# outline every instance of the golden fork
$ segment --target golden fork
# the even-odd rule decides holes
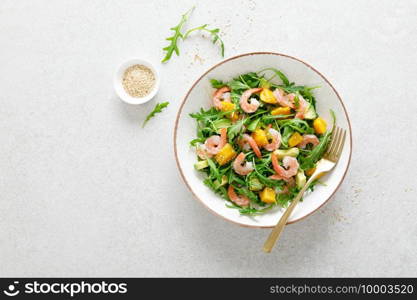
[[[316,164],[316,169],[309,179],[297,195],[293,200],[282,216],[279,221],[270,234],[263,247],[264,252],[270,253],[281,234],[286,224],[288,219],[310,184],[316,179],[318,175],[324,172],[327,172],[334,168],[338,161],[342,152],[346,136],[346,130],[342,129],[338,127],[335,127],[332,136],[331,141],[328,147],[326,152],[321,160]]]

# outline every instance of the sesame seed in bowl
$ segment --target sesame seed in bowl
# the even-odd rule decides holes
[[[123,101],[130,104],[141,104],[150,101],[156,94],[159,88],[159,77],[156,68],[149,62],[142,59],[131,59],[119,66],[114,78],[114,87],[117,94],[121,99]]]

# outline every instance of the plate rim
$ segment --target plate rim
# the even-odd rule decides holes
[[[262,51],[260,52],[252,52],[244,53],[227,58],[215,64],[211,67],[195,80],[185,95],[178,110],[175,121],[173,138],[174,148],[174,153],[176,164],[182,179],[187,187],[194,197],[200,202],[212,213],[217,216],[218,216],[227,221],[240,226],[250,228],[272,228],[275,226],[267,226],[243,224],[225,217],[221,215],[206,205],[193,190],[185,177],[184,173],[179,162],[177,147],[177,134],[179,119],[185,104],[191,92],[198,83],[212,70],[225,63],[245,56],[258,55],[271,55],[280,56],[292,59],[302,63],[320,76],[331,88],[335,93],[342,107],[346,117],[349,129],[350,151],[346,168],[339,182],[331,195],[319,206],[314,210],[300,218],[287,222],[287,225],[295,223],[304,219],[316,212],[326,204],[335,194],[344,180],[351,163],[352,149],[352,130],[349,116],[343,101],[338,92],[326,77],[308,63],[298,58],[289,55],[276,52]]]

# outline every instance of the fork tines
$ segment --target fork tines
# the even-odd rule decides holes
[[[326,158],[332,161],[337,161],[340,157],[344,144],[346,137],[346,130],[342,129],[339,127],[335,127],[335,128],[332,135],[330,145],[329,145],[325,154]]]

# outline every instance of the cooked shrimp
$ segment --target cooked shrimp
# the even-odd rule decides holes
[[[308,102],[300,95],[297,95],[298,101],[298,106],[297,108],[295,104],[295,100],[296,94],[292,93],[285,95],[283,91],[281,89],[277,88],[274,92],[274,96],[276,97],[278,104],[285,107],[286,106],[296,110],[296,114],[295,117],[297,118],[304,119],[304,115],[306,111],[308,106]]]
[[[246,141],[248,140],[246,140],[242,138],[243,139],[238,140],[238,144],[243,150],[248,151],[251,149],[251,148],[248,142]]]
[[[277,156],[273,153],[271,155],[271,159],[274,171],[275,171],[277,175],[284,178],[288,178],[293,176],[296,175],[296,174],[298,170],[299,164],[296,158],[289,156],[285,156],[283,159],[283,166],[279,165]]]
[[[268,177],[271,179],[276,180],[284,180],[286,183],[283,188],[279,193],[280,194],[285,194],[289,192],[289,188],[294,186],[295,184],[295,180],[293,177],[285,178],[284,178],[279,175],[275,174]]]
[[[294,94],[285,95],[284,91],[279,88],[276,88],[273,92],[274,95],[277,100],[278,104],[279,104],[284,107],[289,107],[294,108],[294,105],[293,100]]]
[[[231,102],[230,98],[230,94],[226,92],[230,92],[230,88],[226,86],[216,90],[213,96],[213,101],[214,105],[217,109],[221,109],[222,105],[221,106],[222,99],[227,102]]]
[[[224,146],[227,142],[227,129],[223,127],[220,131],[221,135],[214,135],[206,139],[205,144],[204,143],[207,153],[214,155],[218,153]]]
[[[295,182],[294,178],[292,177],[287,178],[280,176],[282,175],[275,174],[273,175],[272,175],[268,177],[269,179],[278,180],[282,180],[286,182],[289,186],[293,186]]]
[[[264,146],[264,150],[265,149],[269,151],[274,151],[279,148],[281,141],[281,133],[273,128],[267,128],[268,132],[271,137],[272,141],[268,144]]]
[[[293,183],[292,185],[290,184],[285,185],[281,191],[280,190],[278,194],[288,194],[289,192],[289,188],[293,186],[294,186],[295,182],[295,180],[291,177]]]
[[[228,195],[230,200],[238,205],[243,207],[248,206],[250,202],[249,198],[244,195],[237,195],[232,185],[229,185],[228,191]]]
[[[304,148],[305,148],[307,144],[312,144],[313,146],[314,147],[318,145],[320,141],[319,140],[317,136],[313,134],[306,134],[304,135],[303,136],[303,141],[297,145],[299,146],[297,147]]]
[[[233,168],[236,173],[243,176],[248,174],[254,170],[252,163],[253,162],[245,162],[245,156],[246,156],[242,151],[236,158],[233,163]]]
[[[260,158],[262,157],[261,151],[260,150],[254,139],[249,135],[247,134],[243,134],[242,139],[242,141],[243,145],[248,144],[249,144],[252,149],[257,157]]]
[[[196,150],[197,155],[202,159],[204,160],[208,158],[211,158],[213,155],[207,152],[207,149],[205,145],[204,144],[199,146],[198,146]]]
[[[258,108],[260,104],[259,101],[254,98],[252,98],[250,99],[250,103],[248,102],[251,95],[262,91],[262,88],[251,88],[253,89],[246,90],[241,96],[240,101],[240,105],[243,111],[245,111],[247,113],[251,113],[255,112]]]

